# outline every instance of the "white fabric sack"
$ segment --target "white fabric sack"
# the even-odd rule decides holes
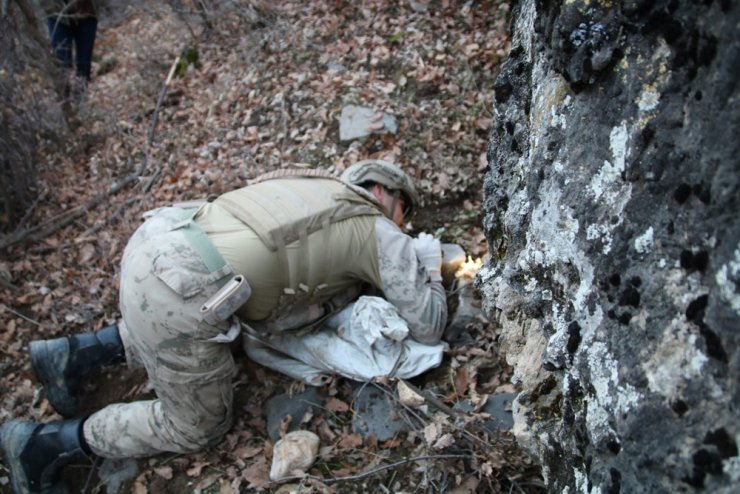
[[[442,359],[445,344],[423,345],[408,337],[409,332],[406,322],[399,316],[396,308],[384,299],[377,297],[363,296],[327,320],[326,326],[316,331],[302,335],[282,335],[258,336],[252,331],[244,331],[244,344],[247,355],[253,360],[269,368],[316,386],[324,385],[333,373],[352,379],[363,381],[382,376],[411,378],[439,365]]]

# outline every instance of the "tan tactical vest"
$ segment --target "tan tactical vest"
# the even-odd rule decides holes
[[[363,189],[351,186],[340,181],[332,175],[320,172],[286,170],[267,174],[246,187],[221,195],[214,202],[253,229],[271,250],[284,250],[286,245],[301,239],[335,222],[362,215],[380,215],[380,205]]]
[[[325,242],[332,242],[333,230],[330,225],[353,217],[381,215],[381,207],[367,191],[346,184],[327,174],[313,172],[308,175],[304,172],[281,171],[262,177],[248,186],[225,194],[216,199],[213,203],[245,224],[258,236],[263,244],[280,258],[280,265],[285,267],[282,271],[282,292],[267,321],[286,315],[295,307],[318,303],[326,303],[329,298],[334,302],[338,294],[328,287],[336,284],[327,278],[328,285],[307,286],[312,268],[324,265],[327,260],[322,258],[312,259],[307,246],[307,239],[311,234],[325,235]],[[297,243],[298,255],[291,256],[299,262],[289,262],[286,246]],[[355,259],[354,263],[364,263],[365,259]],[[350,295],[349,287],[341,292]],[[244,273],[249,281],[250,274]],[[349,299],[338,304],[344,305]],[[375,285],[380,280],[372,280]]]

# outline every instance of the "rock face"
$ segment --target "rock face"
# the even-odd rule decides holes
[[[515,433],[542,463],[547,484],[553,492],[650,492],[733,491],[740,482],[740,425],[738,381],[740,373],[740,217],[738,182],[740,175],[740,2],[725,0],[565,0],[561,1],[521,0],[513,10],[512,51],[496,82],[495,111],[485,186],[486,230],[492,257],[477,279],[489,316],[501,325],[501,344],[523,390],[514,404]]]

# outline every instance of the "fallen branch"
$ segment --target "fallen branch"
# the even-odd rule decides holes
[[[279,483],[299,480],[315,480],[325,484],[329,484],[347,481],[356,481],[376,474],[383,471],[395,468],[413,462],[427,460],[461,458],[470,458],[470,455],[431,455],[408,458],[390,464],[377,467],[355,475],[326,479],[322,477],[309,475],[289,477],[280,479]]]
[[[142,162],[137,172],[137,176],[143,175],[148,165],[149,148],[150,148],[154,140],[158,118],[159,111],[173,77],[176,69],[180,61],[181,56],[179,54],[175,59],[168,73],[168,75],[161,90],[154,110],[151,123],[149,129]]]
[[[0,278],[0,287],[7,289],[15,293],[19,291],[20,289],[9,281],[5,280],[1,275]]]
[[[463,418],[468,414],[456,411],[445,404],[430,392],[422,390],[405,380],[399,378],[403,383],[416,393],[421,396],[429,403],[442,412],[454,419],[458,419],[474,428],[479,433],[484,435],[489,434],[495,436],[497,440],[503,443],[513,443],[512,439],[505,437],[497,430],[491,430],[477,423],[467,423]],[[490,449],[490,445],[476,436],[469,433],[463,426],[459,428],[475,441],[486,446],[487,449]]]
[[[106,192],[96,196],[86,203],[78,206],[36,226],[15,232],[0,239],[0,251],[17,243],[37,242],[70,224],[94,209],[109,197],[116,194],[131,183],[138,181],[147,168],[149,149],[154,139],[159,111],[181,56],[177,56],[169,72],[159,96],[150,125],[142,162],[138,170],[128,175],[121,180],[113,183]]]
[[[96,224],[91,227],[76,239],[76,243],[80,241],[91,235],[95,234],[102,229],[108,224],[122,216],[126,208],[130,206],[136,200],[133,198],[129,198],[120,206],[117,209],[111,216],[104,221]]]
[[[65,227],[96,207],[105,199],[109,196],[119,191],[125,185],[131,182],[128,181],[115,191],[98,195],[85,204],[78,206],[39,225],[15,233],[0,240],[0,250],[4,249],[12,245],[23,242],[36,242]]]
[[[21,313],[16,311],[10,307],[4,304],[0,304],[0,308],[4,310],[6,310],[30,323],[43,328],[43,325],[37,321],[26,316]]]

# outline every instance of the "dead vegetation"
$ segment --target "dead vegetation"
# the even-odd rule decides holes
[[[223,193],[266,171],[288,166],[317,167],[339,172],[357,159],[380,157],[398,162],[416,178],[425,204],[409,226],[409,231],[432,231],[446,241],[458,242],[474,257],[488,250],[480,228],[483,175],[495,75],[509,48],[506,2],[394,1],[351,2],[323,0],[311,1],[171,0],[167,2],[128,2],[104,12],[96,42],[93,81],[86,101],[74,108],[73,124],[68,126],[53,84],[40,79],[43,68],[0,74],[4,101],[1,140],[16,139],[29,144],[3,154],[3,172],[28,167],[4,193],[3,225],[10,225],[0,238],[0,344],[0,422],[16,416],[45,421],[57,419],[32,375],[24,348],[30,340],[99,328],[117,320],[117,266],[127,238],[139,224],[142,212],[165,204]],[[496,329],[480,323],[466,346],[453,349],[441,368],[414,382],[427,398],[426,409],[402,409],[416,429],[385,442],[365,440],[350,429],[354,405],[348,383],[340,379],[321,391],[324,410],[300,419],[322,439],[321,455],[307,477],[288,484],[300,492],[542,492],[538,471],[507,434],[482,430],[480,409],[489,395],[512,390],[509,370],[496,351]],[[263,405],[270,397],[296,388],[289,379],[255,365],[239,355],[240,373],[236,381],[237,421],[222,445],[196,455],[164,456],[139,462],[140,472],[128,487],[133,492],[231,492],[281,489],[267,478],[272,444],[266,433]],[[361,104],[396,116],[399,132],[340,143],[338,116],[345,104]],[[106,377],[92,390],[91,409],[112,401],[138,399],[147,393],[141,374],[117,372]],[[80,488],[87,492],[102,492],[95,469],[84,465]],[[18,18],[20,2],[11,0],[3,24]],[[371,383],[388,396],[396,396],[395,382]],[[13,44],[12,56],[32,57],[28,47]],[[456,402],[471,402],[472,412],[451,411]],[[3,44],[20,31],[1,29]],[[28,193],[25,203],[12,197]],[[0,478],[8,474],[0,464]]]

